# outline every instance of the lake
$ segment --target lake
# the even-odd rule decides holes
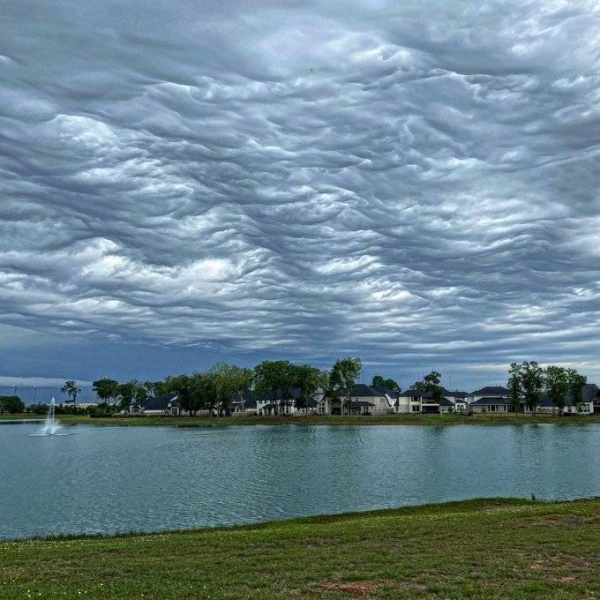
[[[300,516],[375,509],[486,496],[535,496],[539,499],[564,499],[600,495],[600,424],[574,425],[531,424],[498,426],[457,425],[449,426],[233,426],[209,428],[72,426],[61,428],[65,436],[32,437],[42,426],[32,423],[0,426],[0,539],[64,533],[106,533],[161,530],[246,523]]]

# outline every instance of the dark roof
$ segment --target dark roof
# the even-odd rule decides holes
[[[165,410],[169,407],[169,403],[172,403],[179,395],[175,392],[170,392],[172,393],[162,394],[158,396],[150,397],[143,400],[139,403],[144,410]]]
[[[473,396],[506,396],[510,395],[510,390],[502,386],[487,386],[475,391],[470,394]]]
[[[385,394],[385,392],[381,391],[384,388],[377,388],[365,385],[366,384],[358,384],[351,389],[348,396],[355,397],[379,397]]]
[[[301,393],[299,389],[295,388],[289,388],[288,390],[278,389],[273,391],[271,390],[266,390],[257,394],[254,392],[254,398],[260,401],[265,402],[271,402],[283,400],[288,400],[292,399],[296,400],[301,398]]]
[[[444,397],[442,397],[442,398],[440,401],[440,406],[448,406],[453,407],[455,406],[454,402],[451,401]]]
[[[391,398],[396,399],[399,397],[399,392],[386,387],[380,386],[371,386],[371,389],[378,393],[378,395],[383,396],[387,395]]]
[[[433,393],[420,390],[412,388],[401,393],[400,394],[401,397],[416,397],[429,398],[433,398]]]
[[[483,397],[471,403],[473,405],[495,405],[508,404],[510,399],[506,397]]]
[[[600,390],[596,384],[586,384],[583,389],[583,402],[592,402]],[[547,396],[542,396],[539,406],[548,407],[552,407],[553,405],[551,399]],[[572,404],[572,400],[566,397],[565,401],[565,405],[568,406]]]

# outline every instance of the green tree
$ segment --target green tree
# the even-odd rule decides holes
[[[323,390],[327,387],[328,374],[324,371],[308,364],[292,365],[292,377],[294,385],[298,390],[300,394],[298,402],[298,407],[307,411],[309,397],[320,389]]]
[[[231,364],[221,362],[213,365],[209,373],[214,377],[216,388],[216,402],[219,413],[229,416],[230,412],[229,406],[234,397],[241,401],[243,400],[245,390],[251,387],[254,375],[252,369],[246,368]]]
[[[519,370],[519,365],[516,363],[511,363],[509,371],[508,387],[510,390],[510,412],[518,412],[522,395],[521,386],[521,382]]]
[[[146,394],[146,397],[151,396],[159,396],[163,394],[168,393],[168,387],[165,381],[147,381],[142,384]]]
[[[280,405],[289,403],[293,400],[292,391],[294,384],[293,365],[289,361],[283,360],[270,361],[266,360],[258,364],[254,369],[254,393],[257,397],[264,392],[272,393],[276,409],[275,408],[276,415],[279,411]],[[277,400],[278,393],[280,397],[279,403]]]
[[[584,401],[583,392],[585,386],[587,382],[587,377],[578,373],[575,369],[569,368],[567,371],[567,376],[569,391],[570,402],[577,407],[580,412]]]
[[[442,388],[440,384],[441,378],[441,374],[436,371],[432,371],[424,376],[423,379],[414,383],[413,388],[422,391],[431,393],[433,400],[439,404],[442,399]]]
[[[67,380],[60,390],[60,393],[66,394],[68,399],[67,402],[72,402],[75,407],[76,401],[77,397],[81,390],[77,385],[75,380]]]
[[[560,415],[562,415],[569,392],[569,380],[567,370],[562,366],[549,365],[545,370],[545,385],[546,393],[552,403],[554,413],[557,407]]]
[[[218,396],[218,383],[217,378],[214,373],[210,372],[203,373],[199,372],[195,372],[190,378],[191,390],[191,396],[190,400],[191,404],[191,411],[194,415],[199,410],[208,410],[212,411],[220,408],[219,404],[221,400]]]
[[[119,399],[121,408],[125,409],[132,404],[134,400],[140,400],[140,395],[145,397],[142,384],[137,379],[132,379],[132,380],[118,384],[117,387],[115,397]]]
[[[386,379],[380,375],[375,375],[372,380],[371,387],[381,387],[389,389],[396,392],[400,392],[401,388],[396,381],[390,378]]]
[[[101,403],[108,407],[110,400],[114,400],[118,395],[119,382],[115,380],[107,378],[103,378],[92,382],[92,388]]]
[[[514,386],[518,386],[518,388],[527,408],[532,411],[535,416],[544,388],[544,371],[536,361],[525,361],[521,364],[511,363],[509,371],[509,385]]]
[[[198,409],[197,402],[192,391],[193,382],[191,376],[186,374],[181,374],[174,376],[167,376],[165,379],[166,393],[174,392],[177,393],[179,405],[183,411],[188,411],[189,416],[194,416]]]
[[[12,414],[24,413],[25,407],[24,403],[19,396],[13,395],[11,396],[0,396],[0,414],[3,414],[5,412]]]
[[[351,411],[349,398],[350,392],[354,388],[362,370],[362,363],[359,357],[345,357],[336,361],[329,372],[328,387],[328,395],[333,398],[339,398],[342,406],[342,414],[345,407],[348,411],[348,415]]]

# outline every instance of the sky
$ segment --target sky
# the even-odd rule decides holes
[[[600,384],[597,347],[600,336],[600,3],[596,0],[300,0],[296,1],[180,0],[0,0],[0,394],[17,386],[27,396],[73,378],[84,387],[97,378],[156,380],[168,375],[207,369],[219,360],[251,367],[263,360],[284,359],[329,368],[337,357],[360,356],[365,383],[376,373],[396,379],[403,389],[432,369],[442,372],[445,387],[469,390],[506,382],[509,362],[531,360],[573,367]]]

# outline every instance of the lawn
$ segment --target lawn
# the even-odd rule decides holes
[[[464,502],[364,513],[276,522],[261,525],[145,535],[30,540],[0,543],[0,598],[149,598],[153,599],[212,598],[286,599],[389,598],[567,599],[600,597],[600,499],[560,503],[545,503],[516,500],[484,499]]]

